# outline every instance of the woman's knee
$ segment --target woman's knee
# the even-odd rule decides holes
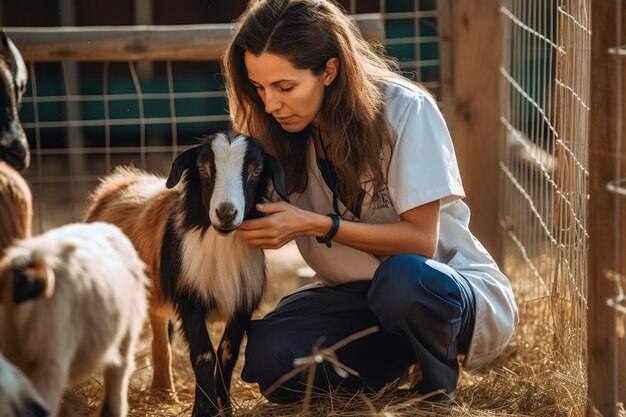
[[[393,332],[408,319],[412,321],[417,316],[423,314],[433,314],[442,319],[449,320],[460,315],[462,311],[462,299],[458,285],[452,276],[453,270],[448,266],[422,256],[414,255],[398,255],[390,258],[383,262],[375,273],[368,297],[369,306],[384,326]]]

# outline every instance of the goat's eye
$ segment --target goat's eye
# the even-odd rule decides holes
[[[258,168],[254,170],[251,174],[252,176],[256,177],[260,175],[261,171],[262,170]]]
[[[209,175],[209,172],[206,166],[200,166],[198,167],[200,174],[205,175]]]

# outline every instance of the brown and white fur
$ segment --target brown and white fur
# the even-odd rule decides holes
[[[28,379],[16,368],[0,354],[0,416],[7,417],[46,417],[49,415],[45,404]]]
[[[32,196],[30,188],[25,180],[13,167],[0,160],[0,213],[0,258],[5,250],[15,239],[21,239],[31,236],[32,214]]]
[[[0,318],[1,330],[0,344],[3,354],[28,377],[46,403],[52,416],[56,415],[65,383],[83,381],[95,371],[104,369],[105,393],[100,415],[122,417],[128,414],[127,392],[129,378],[134,366],[135,345],[146,319],[147,303],[145,267],[128,238],[115,226],[103,223],[65,225],[36,237],[19,241],[10,248],[0,263],[0,302],[3,308]]]
[[[30,160],[30,155],[28,142],[20,120],[18,112],[22,97],[27,85],[28,76],[25,64],[21,55],[13,42],[0,30],[0,160],[4,160],[18,170],[22,170],[28,167]]]
[[[260,217],[254,203],[264,202],[271,179],[276,191],[286,200],[284,172],[275,159],[264,152],[258,142],[249,137],[232,132],[225,132],[204,140],[201,144],[183,152],[175,160],[167,180],[135,169],[119,168],[95,190],[87,217],[87,221],[102,220],[118,225],[131,239],[148,268],[155,288],[151,298],[149,314],[153,332],[152,352],[153,358],[153,388],[174,392],[167,328],[168,319],[176,313],[182,322],[183,335],[189,347],[191,363],[196,377],[196,391],[192,416],[215,416],[222,410],[229,412],[230,401],[229,390],[232,373],[238,355],[243,334],[252,313],[260,301],[265,283],[265,262],[262,250],[250,246],[235,233],[244,218]],[[206,321],[226,321],[226,328],[216,354],[205,325]]]

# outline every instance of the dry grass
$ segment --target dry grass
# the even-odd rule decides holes
[[[314,394],[308,407],[302,404],[276,405],[266,402],[261,396],[256,386],[241,381],[238,376],[243,363],[243,356],[238,363],[231,388],[236,416],[246,417],[275,416],[380,416],[388,417],[421,416],[535,416],[542,417],[583,416],[586,402],[586,391],[584,375],[575,375],[579,368],[554,351],[551,332],[541,327],[521,324],[513,341],[503,354],[487,368],[469,373],[462,371],[456,398],[451,406],[434,405],[392,384],[377,395],[351,394],[339,392]],[[163,416],[190,416],[193,403],[194,379],[185,349],[179,336],[174,342],[174,371],[179,403],[173,404],[161,400],[149,390],[152,375],[149,350],[150,333],[146,329],[136,356],[136,370],[131,380],[130,395],[130,417]],[[269,255],[269,286],[263,302],[256,316],[260,316],[271,310],[281,296],[302,284],[294,271],[304,265],[292,245]],[[101,401],[103,391],[101,374],[82,384],[68,387],[64,399],[62,416],[75,417],[93,415]],[[212,340],[218,340],[222,327],[211,329]],[[532,311],[525,309],[525,317],[530,324]]]

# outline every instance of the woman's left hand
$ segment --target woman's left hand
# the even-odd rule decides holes
[[[316,216],[316,214],[295,207],[285,202],[278,202],[274,203],[257,204],[256,207],[260,213],[270,214],[259,219],[245,220],[240,226],[237,233],[249,244],[262,249],[277,249],[306,232],[312,216]]]

